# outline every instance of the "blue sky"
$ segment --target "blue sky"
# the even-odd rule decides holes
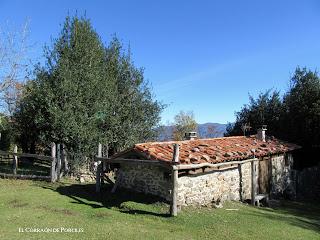
[[[57,37],[65,17],[69,13],[86,14],[101,37],[106,44],[115,32],[125,45],[130,44],[135,65],[145,67],[145,76],[152,85],[156,98],[169,105],[162,115],[162,122],[172,121],[175,114],[181,110],[194,112],[196,120],[200,123],[211,122],[227,123],[234,120],[234,112],[240,109],[242,105],[248,102],[248,94],[255,96],[261,91],[272,88],[284,91],[288,88],[288,82],[296,66],[305,66],[315,71],[320,65],[320,1],[176,1],[102,1],[68,0],[42,1],[30,0],[26,1],[0,0],[0,25],[6,22],[18,26],[28,19],[30,20],[30,42],[34,45],[29,54],[33,61],[42,61],[42,48],[44,44],[50,44],[50,39]]]

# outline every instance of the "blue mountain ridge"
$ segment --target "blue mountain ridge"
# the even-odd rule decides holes
[[[198,124],[197,129],[197,134],[198,138],[212,138],[223,137],[225,132],[226,132],[226,128],[227,124],[216,123],[212,123],[208,122],[209,123]],[[158,141],[163,141],[172,140],[172,136],[174,128],[174,126],[162,126],[161,130],[159,132]]]

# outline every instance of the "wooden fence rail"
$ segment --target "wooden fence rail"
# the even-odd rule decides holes
[[[0,173],[0,177],[9,178],[32,179],[38,179],[49,180],[52,182],[54,182],[61,179],[60,178],[63,174],[63,169],[61,168],[62,164],[61,159],[65,165],[64,169],[68,169],[67,164],[67,160],[65,150],[62,146],[61,150],[60,144],[51,143],[51,156],[40,155],[36,154],[24,153],[18,153],[18,149],[17,146],[14,146],[14,151],[12,152],[8,151],[8,152],[0,150],[0,156],[13,156],[12,169],[12,174],[4,173]],[[50,163],[51,163],[50,170],[50,176],[27,175],[17,174],[18,166],[18,158],[32,158]]]
[[[53,160],[52,156],[38,155],[38,154],[22,153],[8,152],[2,151],[0,149],[0,155],[14,155],[18,157],[35,158],[37,159],[46,161],[51,162]]]

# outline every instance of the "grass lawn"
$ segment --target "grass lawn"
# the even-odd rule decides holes
[[[254,208],[248,205],[234,202],[226,203],[222,209],[198,208],[186,208],[176,217],[172,218],[167,215],[168,205],[158,201],[158,199],[119,190],[114,196],[109,193],[110,189],[106,186],[102,194],[96,194],[94,184],[79,184],[67,181],[53,184],[41,181],[13,180],[0,179],[0,240],[15,239],[141,239],[266,239],[320,239],[320,205],[305,204],[294,202],[283,202],[277,208]],[[82,228],[84,232],[78,233],[68,233],[62,232],[52,233],[19,233],[19,228]]]

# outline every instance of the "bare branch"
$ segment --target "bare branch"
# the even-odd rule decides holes
[[[26,77],[28,65],[27,53],[30,47],[28,44],[29,30],[29,21],[26,21],[19,30],[11,31],[7,22],[6,27],[0,27],[0,104],[3,110],[11,116],[16,106],[16,102],[20,94],[22,86]]]

